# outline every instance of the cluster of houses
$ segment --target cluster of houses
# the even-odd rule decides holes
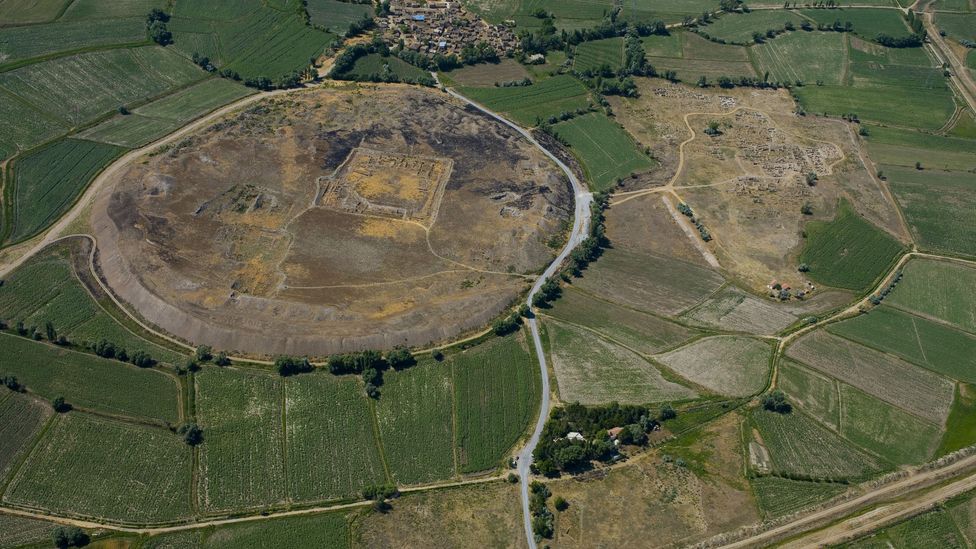
[[[459,55],[465,46],[485,43],[491,46],[500,56],[518,49],[518,39],[511,27],[489,24],[463,8],[460,2],[444,1],[391,0],[389,16],[377,20],[387,43],[394,47],[402,41],[405,48],[424,54]]]
[[[766,286],[769,297],[784,301],[788,300],[792,297],[799,299],[803,299],[811,294],[816,288],[813,284],[807,281],[803,287],[798,288],[794,288],[789,284],[785,282],[780,282],[774,279]]]

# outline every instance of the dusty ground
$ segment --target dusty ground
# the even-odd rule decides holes
[[[97,198],[92,217],[103,275],[115,292],[149,321],[184,339],[231,351],[320,355],[356,349],[428,344],[480,327],[505,308],[528,283],[524,275],[542,268],[554,254],[546,244],[559,233],[573,203],[568,183],[544,155],[507,127],[453,102],[442,93],[403,86],[371,86],[367,95],[361,86],[317,89],[265,101],[222,120],[171,147],[133,163]]]

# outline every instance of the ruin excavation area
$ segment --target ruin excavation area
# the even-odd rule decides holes
[[[99,245],[98,268],[112,291],[146,320],[184,340],[249,354],[325,354],[400,345],[419,346],[447,340],[482,327],[513,302],[538,270],[552,260],[572,210],[572,192],[563,174],[541,151],[509,127],[438,92],[405,87],[346,86],[319,89],[264,100],[200,130],[172,146],[149,153],[113,175],[96,200],[92,221]]]

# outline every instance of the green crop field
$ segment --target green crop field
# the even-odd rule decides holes
[[[623,128],[602,113],[591,113],[554,125],[553,129],[560,137],[566,140],[580,159],[587,174],[589,186],[594,190],[605,190],[613,188],[617,181],[634,173],[645,171],[655,165],[655,161],[646,155]]]
[[[621,17],[626,21],[644,21],[661,20],[667,23],[675,23],[680,22],[686,17],[696,17],[707,11],[716,11],[719,3],[715,0],[655,0],[651,2],[644,0],[623,0]]]
[[[63,396],[70,405],[107,413],[174,422],[179,420],[178,385],[175,379],[157,370],[137,368],[118,361],[110,360],[5,334],[0,334],[0,355],[6,359],[0,368],[4,373],[14,375],[31,391],[46,399]]]
[[[717,328],[725,330],[740,331],[761,334],[774,333],[792,324],[797,320],[796,316],[772,304],[767,300],[761,299],[732,286],[723,289],[700,304],[682,315],[682,319],[693,324]]]
[[[688,81],[694,81],[700,76],[715,78],[722,76],[756,76],[746,48],[741,46],[715,43],[691,32],[676,32],[666,36],[650,36],[643,39],[648,60],[659,72],[663,70],[674,70],[679,78]]]
[[[550,316],[586,327],[641,353],[650,354],[672,347],[694,336],[696,331],[651,315],[599,299],[572,287],[568,287],[563,290],[563,294],[546,313]]]
[[[875,307],[871,312],[840,323],[829,325],[828,331],[866,345],[898,356],[916,364],[961,381],[976,383],[976,336],[952,328],[944,324],[906,313],[890,307]]]
[[[624,59],[624,39],[619,37],[583,42],[576,47],[573,69],[578,72],[584,72],[590,70],[597,71],[606,66],[615,71],[623,67]]]
[[[976,204],[976,180],[972,173],[958,171],[950,172],[935,170],[919,170],[912,168],[881,165],[891,188],[903,211],[913,232],[916,236],[922,249],[976,257],[976,216],[972,215]]]
[[[519,8],[513,18],[517,23],[518,28],[532,29],[541,26],[541,20],[531,15],[537,10],[541,9],[555,16],[555,25],[558,30],[565,30],[570,31],[594,27],[600,23],[613,8],[612,0],[521,0]]]
[[[722,285],[724,279],[714,271],[673,258],[632,252],[621,249],[612,249],[605,252],[598,261],[588,267],[581,279],[575,281],[575,285],[597,296],[628,307],[649,312],[668,315],[675,314],[696,304],[705,296],[710,295]]]
[[[0,162],[21,150],[25,150],[54,137],[66,132],[67,126],[62,122],[51,117],[17,97],[11,95],[0,88],[0,121],[4,126],[4,131],[0,133]]]
[[[30,447],[30,445],[52,414],[50,407],[35,400],[28,396],[8,391],[4,388],[0,394],[0,440],[4,441],[0,449],[0,481],[5,478],[17,462]]]
[[[769,80],[787,83],[802,82],[809,85],[819,82],[830,85],[839,85],[843,76],[847,47],[845,37],[842,33],[830,32],[793,32],[752,48],[760,73],[769,72]]]
[[[4,496],[4,501],[48,510],[54,512],[140,523],[162,522],[187,517],[190,513],[191,451],[179,436],[165,429],[140,426],[102,419],[75,412],[59,417],[13,480]]]
[[[800,365],[788,359],[782,359],[779,363],[778,368],[777,387],[785,392],[791,397],[793,404],[800,406],[804,411],[832,428],[836,430],[840,423],[840,395],[835,381]]]
[[[949,171],[968,171],[976,168],[976,161],[971,153],[976,147],[976,140],[946,137],[909,130],[871,125],[867,127],[869,134],[867,138],[868,150],[872,159],[877,163],[889,166],[899,166],[914,169],[916,162],[922,162],[922,168]]]
[[[554,370],[556,374],[560,398],[564,402],[579,402],[586,405],[606,404],[612,402],[627,404],[642,404],[694,398],[698,395],[691,389],[665,379],[653,365],[633,352],[604,340],[590,331],[550,320],[546,325]]]
[[[312,547],[324,549],[348,549],[351,543],[346,516],[340,513],[327,513],[267,520],[254,523],[243,523],[203,529],[191,530],[151,537],[140,545],[140,549],[184,549],[194,548],[217,549],[234,549],[242,547],[269,547],[292,548]]]
[[[116,116],[96,126],[77,134],[76,138],[112,145],[130,148],[136,148],[141,147],[181,127],[182,123],[176,121],[156,118],[150,118],[133,114],[122,116]]]
[[[754,492],[761,511],[766,518],[773,518],[790,514],[826,501],[848,489],[848,485],[826,482],[815,482],[801,481],[775,477],[757,477],[750,480]]]
[[[369,54],[356,60],[355,64],[347,74],[351,76],[368,77],[371,75],[384,75],[387,71],[395,75],[402,80],[415,80],[422,77],[429,76],[427,72],[392,55],[384,57],[379,54]]]
[[[308,0],[306,7],[312,24],[326,29],[341,35],[345,33],[351,23],[360,21],[364,15],[373,16],[373,10],[371,5],[345,2],[334,0]]]
[[[792,477],[834,480],[860,479],[884,469],[885,465],[879,460],[865,453],[803,413],[795,410],[785,415],[758,409],[751,414],[752,423],[758,431],[770,455],[773,474]]]
[[[141,47],[84,53],[33,64],[0,74],[0,87],[23,98],[39,108],[74,125],[80,124],[112,111],[120,106],[149,99],[204,77],[206,73],[175,53],[159,47]]]
[[[359,495],[363,486],[384,483],[386,478],[372,426],[372,414],[360,383],[352,379],[339,379],[325,373],[313,373],[291,377],[284,381],[288,495],[293,499],[303,501],[333,499]],[[267,421],[280,420],[275,414],[280,395],[275,395],[271,389],[273,378],[260,378],[253,374],[254,383],[261,384]],[[278,450],[269,448],[264,459],[273,461]],[[231,408],[224,411],[228,414],[232,412]]]
[[[461,472],[475,472],[497,467],[537,415],[540,382],[538,364],[533,352],[528,350],[521,334],[491,341],[452,357],[457,419],[458,464]]]
[[[933,423],[941,425],[948,414],[953,395],[953,383],[935,373],[894,357],[819,330],[801,338],[787,349],[789,355],[823,373],[850,384],[857,388]]]
[[[51,224],[68,209],[96,175],[125,151],[119,147],[75,139],[64,139],[29,154],[15,162],[13,173],[14,180],[13,199],[14,211],[10,240],[21,240],[34,234]]]
[[[204,432],[204,438],[199,459],[200,480],[198,497],[201,509],[208,511],[220,511],[264,506],[284,500],[286,491],[284,474],[282,402],[283,392],[281,379],[267,374],[209,367],[196,375],[196,408],[198,421]]]
[[[54,524],[49,522],[25,518],[19,516],[0,514],[0,547],[13,547],[32,546],[41,542],[49,541]]]
[[[847,549],[876,549],[887,548],[906,549],[936,547],[947,549],[961,549],[967,546],[951,516],[942,508],[925,513],[869,536],[861,538],[843,546]]]
[[[803,18],[792,11],[782,10],[762,10],[743,14],[737,13],[723,15],[714,22],[702,28],[700,32],[709,36],[732,43],[747,44],[753,43],[753,33],[757,32],[765,34],[767,30],[784,30],[786,22],[791,22],[798,28]]]
[[[6,0],[0,4],[0,20],[7,24],[19,24],[36,23],[50,21],[58,17],[70,2],[70,0]]]
[[[576,79],[567,75],[560,75],[526,87],[461,88],[459,92],[467,97],[492,109],[509,115],[513,120],[525,126],[535,126],[538,119],[544,119],[562,112],[571,112],[588,107],[591,103],[587,89]]]
[[[807,238],[798,260],[809,265],[809,275],[814,281],[831,286],[859,291],[867,290],[885,271],[904,248],[898,241],[857,214],[845,200],[837,210],[835,217],[830,222],[816,221],[808,223],[805,228]]]
[[[929,129],[937,129],[943,126],[954,111],[954,104],[950,93],[916,88],[893,89],[875,88],[859,88],[836,86],[806,86],[792,90],[807,111],[813,113],[841,116],[847,113],[856,113],[863,120]],[[906,104],[913,104],[913,109],[901,108]]]
[[[949,36],[957,40],[967,40],[976,41],[976,13],[963,14],[957,13],[939,13],[936,17],[937,26],[940,30],[944,30]]]
[[[969,446],[976,443],[976,386],[964,384],[958,384],[955,399],[947,421],[944,435],[936,455],[941,456]]]
[[[976,269],[961,264],[943,261],[916,259],[906,265],[903,279],[885,302],[911,312],[941,320],[976,335],[976,302],[971,291],[976,285]]]
[[[66,22],[61,22],[21,27],[0,28],[0,54],[5,54],[6,58],[0,55],[0,66],[28,59],[71,50],[125,44],[148,43],[144,17],[137,18]]]
[[[879,34],[886,34],[893,37],[901,37],[909,35],[911,31],[900,12],[893,10],[847,8],[826,10],[822,9],[802,10],[798,12],[820,24],[831,25],[838,21],[843,25],[849,22],[853,25],[853,33],[868,39],[873,39]]]
[[[388,463],[394,480],[401,484],[413,484],[448,479],[455,474],[454,451],[453,405],[454,396],[450,365],[426,359],[404,371],[385,373],[381,394],[376,407],[377,419]]]
[[[652,57],[683,58],[682,43],[685,36],[692,33],[679,32],[675,31],[665,35],[652,35],[640,38],[647,56]]]
[[[259,9],[262,4],[261,0],[219,0],[204,4],[190,0],[177,0],[173,12],[175,16],[201,20],[224,20],[237,18]]]
[[[688,345],[655,358],[681,376],[718,394],[737,397],[748,396],[759,392],[767,386],[772,350],[769,345],[759,340],[737,336],[719,336],[701,339]]]
[[[940,442],[942,433],[939,427],[914,416],[845,384],[840,384],[841,406],[841,432],[847,439],[895,464],[918,464],[928,459]]]
[[[166,0],[116,0],[108,4],[102,0],[73,0],[60,19],[66,21],[105,19],[128,17],[137,17],[141,19],[153,8],[164,8],[167,4]]]
[[[47,322],[51,322],[59,335],[64,336],[72,343],[81,344],[105,339],[131,353],[138,350],[144,351],[157,361],[175,363],[183,358],[180,354],[151,343],[134,334],[119,324],[95,302],[76,276],[70,264],[69,250],[61,246],[48,248],[12,273],[0,288],[0,309],[5,320],[13,326],[20,320],[26,328],[35,327],[43,333]]]

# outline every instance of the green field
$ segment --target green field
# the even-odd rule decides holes
[[[941,320],[963,330],[976,334],[976,304],[971,289],[976,286],[976,269],[957,263],[933,260],[917,259],[908,263],[904,270],[904,278],[885,302],[911,312]]]
[[[145,117],[133,114],[122,116],[115,116],[96,126],[77,134],[76,138],[129,148],[136,148],[141,147],[181,127],[182,123],[171,120]]]
[[[310,547],[325,549],[346,549],[350,547],[350,539],[346,517],[340,513],[318,514],[246,523],[168,534],[150,538],[139,547],[143,549],[175,549],[179,548],[234,549],[242,547],[272,547],[286,549],[296,549]]]
[[[573,69],[578,72],[598,71],[605,66],[611,70],[616,71],[623,67],[624,59],[624,39],[619,37],[583,42],[576,47]]]
[[[73,0],[65,11],[60,20],[67,21],[105,19],[124,17],[134,17],[143,18],[153,8],[162,8],[167,4],[166,0],[116,0],[108,4],[102,0]]]
[[[694,33],[676,31],[666,36],[653,35],[642,39],[649,63],[659,72],[666,70],[674,70],[680,79],[692,82],[702,75],[712,79],[722,76],[736,77],[741,76],[755,77],[756,74],[745,47],[712,42]]]
[[[147,36],[144,17],[134,18],[86,21],[63,22],[19,27],[0,28],[0,51],[7,56],[0,62],[0,66],[42,56],[85,48],[103,47],[113,45],[141,43],[149,43]]]
[[[653,365],[633,352],[604,340],[590,331],[554,321],[548,321],[546,326],[552,363],[558,384],[560,400],[564,402],[579,402],[586,405],[607,404],[614,401],[623,404],[643,404],[695,398],[697,394],[691,389],[665,379]]]
[[[719,3],[715,0],[656,0],[649,2],[645,0],[623,0],[621,4],[623,9],[621,14],[624,20],[631,21],[643,21],[662,20],[667,23],[675,23],[680,22],[686,17],[696,17],[707,11],[716,11]]]
[[[672,347],[694,336],[696,331],[654,316],[596,298],[573,287],[568,287],[563,290],[563,294],[545,314],[550,316],[586,327],[641,353],[650,354]]]
[[[769,345],[759,340],[737,336],[719,336],[701,339],[688,345],[655,358],[679,375],[718,394],[737,397],[747,396],[760,392],[767,386],[772,350]]]
[[[596,191],[612,189],[618,180],[648,169],[655,165],[655,161],[646,155],[622,127],[602,113],[591,113],[554,125],[553,129],[561,138],[566,140],[582,162],[587,175],[589,186]]]
[[[95,176],[125,151],[120,147],[74,139],[64,139],[22,157],[14,165],[13,175],[15,183],[12,194],[14,211],[10,240],[22,240],[44,229],[69,209]]]
[[[820,284],[857,291],[866,291],[886,271],[903,248],[898,241],[857,214],[845,200],[840,205],[832,221],[814,221],[807,224],[805,230],[807,237],[799,258],[800,262],[809,265],[809,277]]]
[[[330,31],[341,35],[345,33],[351,23],[360,21],[364,15],[373,16],[373,10],[371,5],[346,2],[335,0],[308,0],[306,8],[310,18],[310,22],[314,25],[325,28]]]
[[[919,88],[906,88],[898,89],[878,87],[862,88],[839,86],[805,86],[791,90],[809,113],[839,116],[849,113],[856,113],[862,120],[934,130],[942,127],[955,110],[951,94],[946,90],[938,91]],[[911,104],[913,109],[903,109],[904,104]]]
[[[161,420],[175,423],[179,420],[178,387],[175,379],[157,370],[137,368],[120,362],[57,347],[6,334],[0,334],[0,355],[6,359],[0,368],[4,373],[14,375],[31,391],[46,399],[62,396],[74,406],[106,413]]]
[[[841,434],[849,440],[894,464],[918,464],[927,460],[939,444],[943,434],[938,426],[914,416],[845,384],[840,384],[841,412]]]
[[[768,72],[770,81],[789,83],[801,82],[810,85],[820,82],[830,85],[841,85],[844,71],[844,61],[847,54],[847,47],[845,37],[842,33],[830,32],[793,32],[751,48],[760,73]]]
[[[935,547],[946,549],[956,548],[961,549],[967,546],[951,516],[943,509],[937,509],[917,516],[867,537],[861,538],[843,546],[849,549],[887,548],[902,549],[909,549]]]
[[[0,395],[0,440],[4,441],[0,449],[0,483],[3,480],[29,448],[34,439],[48,420],[52,414],[50,407],[28,396],[16,393],[3,389]]]
[[[777,387],[786,392],[791,399],[792,404],[797,405],[809,414],[835,430],[840,426],[840,396],[837,384],[834,380],[808,369],[789,359],[781,359],[778,366]]]
[[[0,4],[0,20],[7,24],[20,24],[46,22],[57,18],[71,0],[6,0]]]
[[[458,91],[467,97],[492,109],[503,113],[524,126],[535,126],[538,119],[544,119],[562,112],[571,112],[588,107],[591,103],[587,89],[576,79],[567,75],[560,75],[526,87],[517,87],[503,88],[499,87],[481,88],[462,87]]]
[[[67,129],[67,125],[60,121],[53,118],[27,103],[21,99],[11,95],[0,88],[0,120],[4,125],[4,131],[0,133],[0,161],[12,156],[19,151],[28,149],[56,136],[63,134]]]
[[[936,455],[941,456],[969,446],[976,443],[976,387],[965,384],[958,384],[955,399],[947,421],[944,435]]]
[[[802,10],[798,12],[820,24],[831,25],[838,21],[842,26],[849,22],[853,25],[853,33],[868,39],[873,39],[879,34],[886,34],[893,37],[901,37],[909,35],[911,31],[901,14],[895,10],[846,8],[844,9],[822,9]]]
[[[48,510],[52,512],[141,523],[163,522],[186,517],[190,514],[191,451],[179,436],[165,429],[146,427],[97,418],[79,413],[70,413],[59,418],[15,477],[4,496],[4,501]]]
[[[131,353],[138,350],[144,351],[157,361],[175,363],[183,359],[182,355],[149,342],[131,332],[114,320],[92,297],[76,276],[71,265],[70,250],[62,244],[45,250],[20,267],[4,280],[4,284],[0,289],[0,314],[12,326],[21,320],[28,329],[33,326],[43,333],[47,322],[51,322],[60,336],[65,336],[69,342],[77,344],[107,340]]]
[[[702,28],[701,32],[711,37],[733,43],[746,44],[753,44],[753,32],[765,34],[767,30],[784,30],[786,22],[791,22],[798,28],[803,18],[791,11],[783,10],[761,10],[748,13],[740,13],[724,14],[714,22]]]
[[[866,345],[898,356],[916,364],[961,381],[976,383],[976,337],[945,325],[886,306],[873,308],[870,313],[828,326],[828,331]]]
[[[377,419],[391,473],[396,482],[403,484],[413,484],[448,479],[455,474],[454,451],[453,405],[454,394],[450,366],[428,359],[404,371],[385,373],[381,396],[376,405]]]
[[[785,415],[758,409],[751,414],[751,422],[758,431],[770,455],[773,474],[802,479],[835,480],[861,479],[886,468],[881,461],[863,452],[803,413],[795,410]]]
[[[204,431],[204,439],[199,458],[200,480],[198,494],[200,509],[207,511],[223,511],[264,506],[283,501],[287,490],[284,475],[282,409],[283,388],[281,379],[266,374],[211,367],[205,369],[196,375],[196,409],[198,422]]]
[[[916,162],[922,162],[923,168],[948,171],[968,171],[976,168],[976,161],[971,154],[976,147],[976,140],[946,137],[909,130],[871,125],[866,127],[869,133],[867,138],[868,150],[872,159],[877,163],[884,165],[905,167],[914,169]]]
[[[491,341],[452,357],[457,420],[458,463],[461,472],[476,472],[496,467],[524,433],[537,414],[540,382],[538,364],[533,352],[529,351],[520,334]]]
[[[845,491],[848,485],[825,482],[807,482],[775,477],[757,477],[749,479],[761,511],[766,518],[773,518],[790,514],[797,511],[814,506],[831,498]]]
[[[297,501],[312,501],[358,496],[365,485],[386,483],[386,478],[372,426],[372,414],[360,383],[352,379],[339,379],[327,374],[312,373],[289,378],[284,381],[288,496]],[[280,395],[272,394],[271,385],[279,385],[274,378],[253,376],[254,383],[262,386],[264,405],[268,408],[267,421],[278,420],[279,426],[269,427],[272,431],[279,429],[281,419],[275,414]],[[272,448],[263,451],[268,461],[272,470],[277,470],[277,450]]]
[[[354,77],[367,78],[374,74],[382,78],[387,72],[394,74],[402,81],[415,81],[419,78],[430,77],[427,72],[392,55],[384,57],[379,54],[369,54],[357,59],[351,70],[346,74]]]
[[[957,40],[962,40],[966,39],[976,41],[976,13],[963,14],[955,13],[939,13],[936,17],[936,24],[939,29],[945,31],[947,35]]]
[[[542,9],[556,17],[554,23],[557,29],[570,31],[594,27],[601,22],[612,9],[613,3],[609,0],[521,0],[517,11],[512,18],[517,22],[517,28],[531,29],[541,27],[541,20],[531,15],[536,9]]]
[[[950,172],[935,170],[917,170],[913,168],[881,165],[891,188],[903,211],[910,227],[918,239],[919,247],[923,249],[976,257],[976,217],[972,213],[976,207],[976,177],[971,173],[958,171]],[[923,154],[916,154],[913,158],[923,158]]]

